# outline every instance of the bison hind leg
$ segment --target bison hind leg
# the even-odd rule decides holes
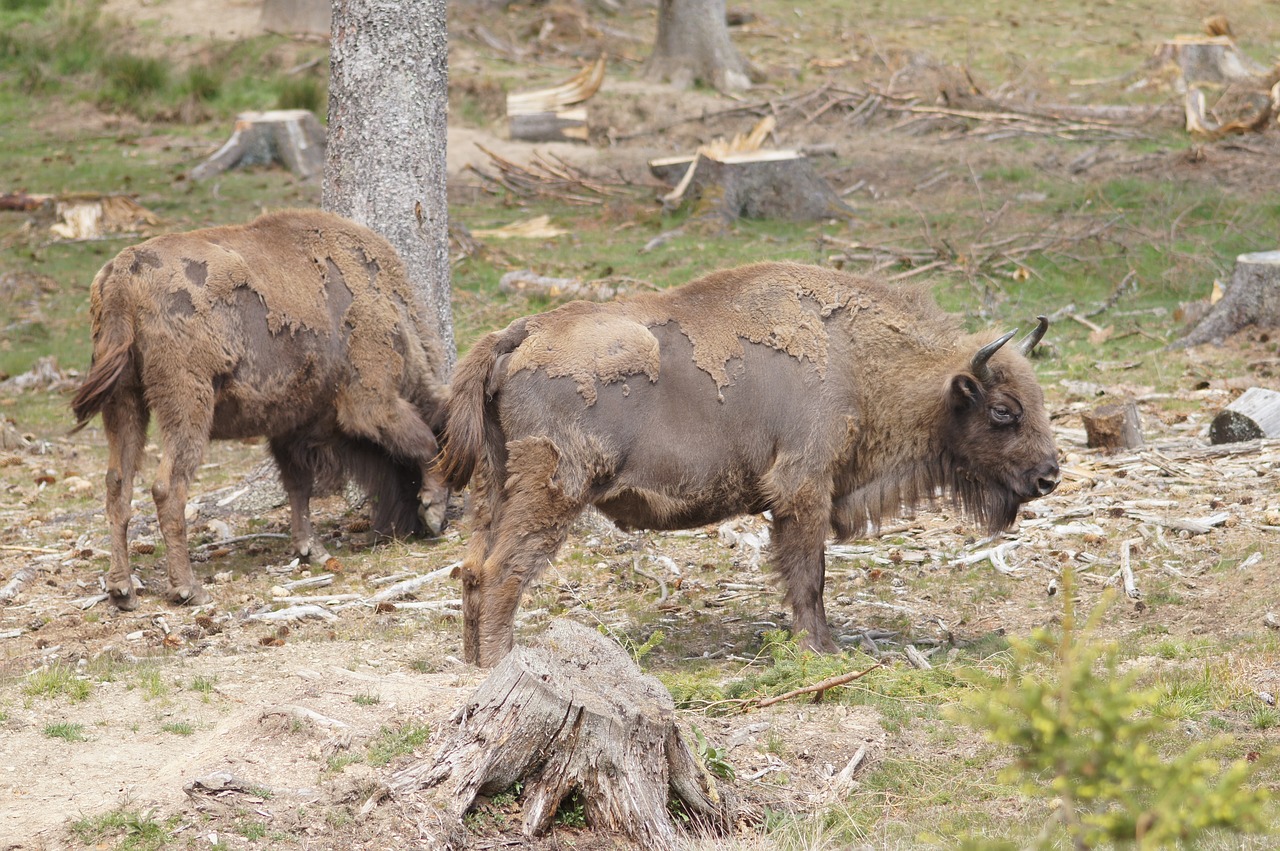
[[[407,462],[393,456],[373,442],[361,439],[354,439],[346,441],[344,456],[347,470],[368,497],[371,507],[371,524],[375,535],[392,538],[423,535],[430,531],[436,534],[443,529],[429,528],[421,515],[419,495],[422,485],[421,467],[415,462]]]
[[[297,555],[314,563],[324,563],[330,556],[315,534],[310,515],[310,499],[314,494],[334,492],[345,483],[345,471],[332,444],[295,434],[271,438],[269,444],[290,504],[292,546]]]

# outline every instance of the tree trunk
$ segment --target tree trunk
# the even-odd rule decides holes
[[[654,48],[644,68],[646,78],[686,88],[700,81],[722,91],[737,91],[749,88],[753,77],[759,75],[741,56],[730,40],[726,18],[726,0],[660,0],[657,35]]]
[[[376,0],[333,0],[327,157],[322,206],[366,226],[386,237],[400,254],[428,312],[436,322],[450,369],[456,356],[452,324],[446,186],[447,43],[444,0],[416,0],[412,3],[389,3]]]
[[[1183,339],[1172,345],[1177,348],[1198,345],[1211,342],[1219,344],[1233,334],[1251,325],[1269,328],[1280,327],[1280,250],[1239,255],[1226,294]]]
[[[440,748],[436,757],[400,771],[388,783],[393,795],[403,800],[422,790],[440,786],[451,820],[447,847],[463,847],[461,820],[479,795],[493,796],[519,783],[524,835],[539,836],[549,828],[561,802],[575,791],[582,802],[587,823],[592,829],[625,833],[646,849],[669,849],[678,839],[667,805],[673,798],[696,823],[720,829],[727,826],[726,808],[713,783],[683,740],[670,694],[656,679],[645,675],[616,643],[593,630],[563,619],[554,622],[533,646],[518,646],[504,658],[455,717],[458,727]]]

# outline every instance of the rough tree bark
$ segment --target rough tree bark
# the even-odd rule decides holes
[[[736,91],[748,88],[759,73],[746,62],[731,42],[726,21],[726,0],[660,0],[657,35],[653,51],[645,65],[644,74],[648,79],[669,83],[684,89],[698,82],[708,84],[722,91]]]
[[[427,310],[437,318],[440,336],[451,367],[456,355],[452,326],[446,188],[447,45],[444,0],[416,0],[411,4],[382,0],[333,0],[327,154],[322,206],[365,225],[387,238],[398,250]]]
[[[586,821],[595,830],[625,833],[644,849],[667,849],[676,845],[678,835],[669,813],[669,801],[676,800],[695,824],[722,831],[728,824],[728,806],[682,737],[671,694],[656,679],[645,675],[615,642],[584,626],[557,619],[532,646],[518,646],[507,655],[455,716],[457,727],[434,758],[400,770],[388,783],[392,795],[403,802],[438,786],[448,818],[430,826],[440,847],[466,847],[461,820],[479,795],[497,795],[519,782],[524,836],[533,838],[548,830],[561,802],[575,790],[583,804]]]
[[[1251,325],[1267,328],[1280,327],[1280,251],[1266,251],[1239,255],[1226,294],[1183,339],[1171,345],[1176,348],[1212,343],[1220,344],[1228,337]]]

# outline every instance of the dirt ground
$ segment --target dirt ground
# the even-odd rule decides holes
[[[274,848],[397,848],[419,843],[412,801],[360,810],[389,770],[433,755],[453,716],[485,674],[461,663],[457,584],[443,575],[389,606],[369,600],[396,577],[424,575],[458,562],[464,538],[455,526],[442,541],[369,548],[358,500],[332,496],[314,506],[318,524],[343,570],[321,588],[293,592],[316,597],[329,616],[283,624],[254,620],[288,592],[284,586],[322,573],[289,560],[287,511],[279,498],[248,504],[240,482],[262,459],[261,446],[211,446],[189,512],[199,571],[216,600],[208,608],[179,609],[145,593],[138,611],[118,613],[100,599],[98,577],[107,553],[100,456],[83,450],[103,443],[100,423],[77,435],[25,433],[20,422],[0,445],[0,465],[11,484],[0,496],[0,586],[32,567],[37,576],[0,615],[0,851],[94,846],[68,824],[124,807],[167,819],[179,843],[243,848],[264,835]],[[884,538],[831,549],[826,597],[831,625],[851,647],[877,641],[889,657],[910,641],[944,659],[949,649],[1001,635],[1023,635],[1058,618],[1057,581],[1066,563],[1079,571],[1084,606],[1115,585],[1124,551],[1143,564],[1136,579],[1143,598],[1118,602],[1101,627],[1106,638],[1158,630],[1179,641],[1211,640],[1227,646],[1270,629],[1265,619],[1279,607],[1272,582],[1280,523],[1280,443],[1263,441],[1221,451],[1207,448],[1207,423],[1241,388],[1219,378],[1245,362],[1247,383],[1279,390],[1274,342],[1256,333],[1185,357],[1186,378],[1172,394],[1126,383],[1127,365],[1099,359],[1094,383],[1071,382],[1047,373],[1046,391],[1064,461],[1064,485],[1050,497],[1027,506],[1018,528],[996,541],[985,541],[943,506],[896,526]],[[647,637],[635,612],[657,610],[669,640],[657,652],[672,660],[722,659],[748,663],[763,631],[788,624],[780,596],[759,564],[764,521],[752,519],[686,534],[630,536],[588,516],[522,610],[519,638],[529,640],[554,614],[608,627],[638,643]],[[803,812],[823,805],[831,779],[861,747],[868,763],[930,745],[891,737],[875,711],[861,707],[787,704],[731,718],[687,716],[725,749],[738,774],[735,791],[756,813],[771,806]],[[838,181],[902,195],[937,172],[931,193],[965,181],[996,154],[980,142],[945,146],[904,133],[889,150],[844,129],[813,121],[780,143],[834,144],[841,155],[862,154]],[[599,103],[615,128],[654,130],[610,151],[609,166],[639,181],[647,158],[734,128],[728,119],[665,127],[673,116],[728,109],[734,104],[714,94],[682,94],[638,83],[606,86]],[[1103,140],[1085,167],[1094,173],[1157,173],[1248,187],[1279,146],[1274,133],[1195,154],[1120,156]],[[256,2],[108,0],[107,11],[177,36],[229,38],[256,31]],[[452,184],[472,180],[466,167],[488,162],[480,146],[517,162],[552,154],[588,170],[601,167],[598,147],[513,144],[494,129],[451,126],[448,166]],[[1137,397],[1149,445],[1112,456],[1086,448],[1081,416],[1102,395]],[[132,539],[143,584],[163,586],[153,505],[140,481]],[[1280,651],[1224,658],[1245,695],[1280,694]],[[90,686],[83,700],[32,692],[38,676],[57,673]],[[561,829],[540,847],[626,848],[624,841]],[[396,733],[431,731],[384,766],[369,756]],[[0,383],[0,398],[31,392],[65,395],[76,379],[64,375],[31,387]],[[218,771],[241,780],[240,790],[185,790]],[[1072,175],[1081,162],[1046,152],[1040,167]],[[511,833],[480,831],[477,847],[508,845]],[[77,725],[87,743],[50,736],[55,724]],[[61,509],[35,512],[29,504],[53,490]],[[1138,330],[1154,319],[1136,314],[1116,320]],[[306,720],[296,706],[338,723]],[[465,52],[454,61],[455,75],[469,66]],[[954,747],[977,750],[975,733]]]

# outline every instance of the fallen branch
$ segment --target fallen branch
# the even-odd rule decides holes
[[[1131,564],[1131,548],[1133,544],[1141,542],[1139,540],[1131,539],[1122,543],[1120,563],[1120,573],[1125,594],[1131,599],[1139,599],[1141,594],[1137,587]]]
[[[790,691],[782,695],[758,699],[754,704],[754,708],[764,708],[789,699],[806,694],[816,693],[815,702],[820,702],[826,690],[844,685],[860,678],[883,666],[883,662],[878,662],[864,670],[832,677],[815,684]]]
[[[0,590],[0,602],[10,602],[20,595],[27,584],[33,581],[40,572],[38,567],[28,565],[20,568]]]
[[[350,730],[350,725],[339,720],[330,718],[308,708],[297,705],[280,705],[263,710],[259,720],[274,716],[282,716],[292,720],[312,723],[317,726],[333,729],[342,730]]]

